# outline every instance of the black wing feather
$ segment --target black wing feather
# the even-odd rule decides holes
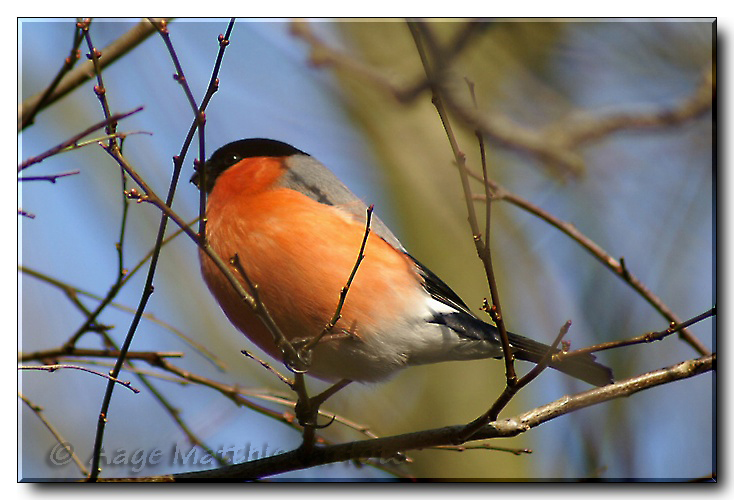
[[[502,343],[496,327],[477,318],[459,296],[443,281],[431,271],[410,255],[424,279],[423,285],[427,292],[435,299],[455,309],[457,313],[445,314],[439,313],[430,321],[436,323],[445,325],[462,337],[472,340],[487,341],[495,345]],[[611,369],[595,361],[595,357],[591,353],[580,356],[569,358],[561,362],[551,363],[550,367],[596,386],[602,386],[613,382],[613,374]],[[508,332],[508,339],[515,356],[521,360],[539,363],[551,347],[523,336]],[[554,353],[561,352],[557,348]]]

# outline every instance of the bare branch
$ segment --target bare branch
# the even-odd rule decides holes
[[[246,283],[251,292],[244,295],[240,293],[241,297],[252,307],[253,311],[273,335],[273,339],[277,348],[283,353],[284,361],[288,367],[292,369],[297,373],[302,373],[306,371],[308,367],[308,363],[295,348],[283,333],[274,321],[267,308],[260,298],[259,294],[258,285],[252,281],[240,262],[239,257],[236,253],[230,260],[230,263],[240,275]],[[207,242],[201,243],[210,249]],[[241,292],[237,286],[236,291]]]
[[[45,159],[75,145],[79,140],[93,132],[110,124],[110,123],[118,121],[142,110],[144,108],[141,106],[129,112],[115,114],[104,120],[98,123],[93,125],[88,128],[38,156],[27,159],[22,164],[18,166],[18,172],[23,170],[34,164],[39,163]]]
[[[623,258],[615,259],[596,243],[581,232],[572,224],[562,220],[521,197],[512,193],[494,181],[488,180],[493,190],[493,200],[504,200],[542,219],[568,236],[591,254],[600,262],[629,285],[655,309],[670,322],[678,324],[683,321],[655,294],[634,275],[628,269]],[[694,335],[685,328],[679,331],[681,338],[702,355],[707,355],[712,352]],[[473,174],[475,178],[482,180],[480,176]]]
[[[245,350],[239,351],[246,357],[251,359],[257,362],[264,368],[273,374],[282,382],[292,389],[294,382],[282,374],[274,368],[271,364],[266,361],[259,358],[249,351]]]
[[[119,350],[72,348],[59,347],[59,348],[48,349],[24,354],[19,352],[18,357],[18,362],[27,362],[37,360],[44,360],[53,359],[59,357],[77,357],[81,358],[86,357],[118,358],[120,354]],[[138,351],[128,352],[128,359],[135,359],[144,360],[152,364],[157,364],[163,358],[178,357],[182,357],[184,353],[178,352]]]
[[[365,256],[365,249],[371,230],[371,224],[372,214],[374,210],[374,205],[370,205],[367,209],[366,214],[366,225],[364,235],[358,254],[356,261],[344,287],[342,287],[337,307],[333,316],[319,335],[309,340],[301,349],[302,352],[307,352],[317,345],[327,334],[331,334],[337,323],[341,317],[341,313],[348,294],[349,290],[361,263]]]
[[[18,107],[18,117],[19,129],[26,126],[30,123],[27,119],[29,114],[49,106],[94,76],[94,67],[92,61],[86,61],[64,75],[54,91],[45,100],[42,92],[23,101]],[[156,31],[148,20],[144,20],[101,51],[106,55],[100,62],[100,69],[111,64],[134,48]],[[43,104],[39,107],[39,102],[43,99]]]
[[[307,457],[296,450],[282,454],[218,469],[149,478],[159,480],[189,481],[262,478],[284,472],[350,460],[375,457],[384,460],[393,459],[399,452],[412,449],[421,449],[433,446],[462,444],[454,442],[465,426],[457,425],[382,438],[314,448]],[[623,397],[627,397],[644,390],[702,374],[715,369],[716,354],[686,361],[676,365],[647,373],[605,386],[562,398],[514,417],[493,422],[483,427],[473,436],[474,440],[493,438],[507,438],[516,436],[546,422],[580,409]]]
[[[23,115],[19,120],[18,129],[19,131],[32,124],[36,115],[46,103],[49,97],[57,88],[61,80],[73,67],[79,59],[81,52],[79,48],[83,39],[82,33],[78,25],[74,23],[74,34],[71,51],[64,61],[64,63],[59,71],[47,88],[39,96],[35,101]]]
[[[501,410],[507,405],[520,389],[526,386],[539,375],[548,366],[552,359],[552,355],[556,350],[558,345],[567,333],[571,325],[570,319],[561,328],[557,336],[540,361],[524,376],[517,382],[512,384],[508,383],[503,391],[486,413],[469,423],[461,433],[459,439],[463,442],[470,438],[483,427],[488,423],[497,419]]]
[[[132,386],[129,381],[123,381],[113,376],[92,370],[88,368],[74,365],[62,364],[55,364],[51,365],[24,365],[18,366],[18,370],[22,370],[31,371],[36,370],[52,372],[62,369],[73,369],[82,371],[96,375],[100,377],[105,378],[112,382],[122,385],[137,394],[140,390]]]
[[[680,324],[676,324],[672,323],[668,329],[656,332],[649,332],[639,336],[628,339],[603,343],[597,345],[566,352],[560,352],[553,355],[553,361],[560,361],[567,358],[610,349],[639,344],[646,343],[650,343],[661,340],[667,337],[709,317],[716,315],[716,306],[709,310]]]
[[[52,183],[56,183],[56,179],[60,178],[79,174],[80,172],[78,169],[73,171],[65,172],[57,174],[53,174],[40,176],[30,176],[22,177],[18,178],[18,181],[34,181],[43,180],[48,181]]]

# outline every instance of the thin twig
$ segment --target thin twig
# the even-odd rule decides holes
[[[512,448],[495,446],[488,443],[479,443],[481,444],[465,445],[442,445],[429,448],[436,450],[443,450],[459,452],[463,452],[473,450],[489,450],[505,452],[518,456],[525,454],[532,454],[533,450],[526,448]]]
[[[47,158],[65,150],[70,147],[74,146],[82,138],[99,129],[105,127],[110,123],[119,121],[142,110],[142,106],[128,112],[115,114],[104,120],[91,126],[86,129],[56,146],[39,155],[26,160],[18,166],[18,173],[32,165],[40,162]],[[110,138],[108,136],[104,138]]]
[[[505,363],[506,381],[508,387],[514,386],[517,382],[517,378],[514,368],[514,358],[509,341],[501,306],[498,288],[496,282],[488,240],[483,244],[473,199],[466,162],[466,156],[460,149],[452,128],[443,102],[441,89],[435,84],[431,84],[432,101],[438,113],[447,135],[459,172],[470,226],[477,253],[484,267],[492,301],[492,306],[488,310],[499,331]],[[429,81],[436,82],[426,48],[424,46],[424,40],[435,53],[439,51],[426,26],[418,23],[410,22],[408,24],[425,71]],[[489,211],[487,211],[487,232],[485,236],[489,239]],[[438,60],[442,60],[442,55],[437,55]],[[483,166],[486,176],[486,166]],[[480,131],[476,134],[481,137]]]
[[[86,317],[92,314],[79,300],[77,294],[98,301],[103,301],[104,297],[68,284],[25,266],[18,266],[18,270],[40,280],[61,290]],[[196,341],[171,324],[160,319],[151,313],[144,313],[143,318],[161,326],[189,345],[201,356],[222,371],[226,370],[226,364],[204,345]],[[152,250],[135,267],[125,274],[123,285],[128,282],[132,276],[151,256]],[[134,314],[135,309],[125,305],[112,301],[109,306],[122,311]],[[184,231],[179,229],[164,240],[163,246]],[[70,345],[70,340],[63,345]],[[189,222],[190,226],[197,220]]]
[[[130,206],[129,201],[126,195],[127,177],[124,170],[120,167],[119,171],[120,175],[120,183],[121,201],[122,205],[121,209],[120,226],[117,244],[115,245],[118,259],[117,272],[116,280],[110,290],[114,290],[116,294],[124,285],[127,273],[124,263],[124,246],[127,224],[127,220]],[[122,150],[124,140],[120,139],[120,150]],[[108,301],[111,303],[114,296]]]
[[[64,75],[56,88],[47,98],[43,99],[43,105],[38,104],[44,96],[40,93],[28,98],[18,105],[18,123],[25,127],[31,123],[26,119],[30,112],[46,108],[94,76],[93,64],[90,60],[80,64],[73,70]],[[129,31],[113,42],[101,51],[106,55],[100,62],[100,68],[105,68],[130,51],[156,31],[148,20],[143,20]]]
[[[680,318],[656,295],[633,274],[629,270],[622,259],[618,260],[613,257],[597,244],[570,223],[562,220],[521,197],[512,193],[494,181],[489,180],[493,192],[492,199],[504,200],[540,218],[565,234],[585,249],[606,267],[628,284],[656,310],[670,322],[678,324],[682,322]],[[690,345],[701,355],[707,355],[712,352],[694,335],[686,329],[682,329],[679,333],[682,339]],[[481,180],[481,176],[474,176]]]
[[[140,367],[132,361],[128,359],[121,372],[125,372],[133,374],[139,377],[141,376],[158,379],[164,381],[173,383],[182,386],[187,386],[194,385],[194,383],[186,380],[181,379],[175,375],[162,373],[154,368],[146,369]],[[102,358],[108,361],[87,358],[81,358],[60,356],[54,360],[60,363],[64,363],[71,362],[83,364],[86,366],[96,366],[110,369],[114,367],[114,361],[109,361],[111,358]]]
[[[189,85],[170,37],[167,21],[163,20],[157,22],[151,21],[163,40],[175,69],[174,80],[180,84],[194,115],[194,119],[184,143],[181,153],[174,157],[174,171],[179,172],[182,167],[185,154],[188,149],[193,138],[194,131],[198,132],[199,142],[199,157],[194,159],[194,165],[204,165],[206,160],[204,127],[206,120],[205,110],[209,100],[205,97],[201,106],[197,106],[196,101]],[[210,91],[215,92],[218,87],[218,81],[215,77],[218,73],[220,60],[227,44],[220,44],[220,49],[217,61],[207,92],[208,97]],[[205,212],[201,208],[205,206],[206,195],[200,193],[200,216],[199,222],[200,230],[200,237],[205,238]],[[171,183],[171,194],[175,189],[175,183]],[[176,175],[173,180],[178,180]]]
[[[156,399],[193,445],[198,446],[211,456],[221,465],[225,465],[230,462],[214,453],[214,450],[209,446],[192,431],[181,416],[181,411],[172,405],[164,395],[149,379],[152,376],[160,377],[161,375],[157,373],[153,374],[146,374],[137,368],[132,360],[135,356],[134,353],[131,359],[131,355],[126,356],[125,363],[127,370],[135,374],[139,381],[145,386],[152,397]],[[166,356],[153,356],[149,358],[140,358],[152,366],[158,366]],[[119,351],[119,347],[114,340],[105,333],[102,334],[106,344],[110,346],[112,350]],[[94,361],[84,360],[78,360],[87,364],[94,364]],[[180,379],[172,380],[168,380],[181,383]]]
[[[99,61],[103,54],[94,46],[89,31],[89,27],[91,22],[90,18],[77,23],[78,27],[80,28],[89,48],[89,52],[87,56],[92,62],[97,83],[93,89],[101,104],[105,118],[109,119],[111,115],[110,109],[102,76],[102,68]],[[116,137],[112,136],[115,134],[117,123],[114,121],[109,121],[105,129],[106,133],[111,136],[108,143],[111,148],[113,143],[117,143]]]
[[[108,379],[110,382],[119,384],[129,389],[135,393],[140,393],[140,390],[131,385],[130,381],[123,381],[111,375],[103,373],[83,367],[75,365],[61,364],[52,364],[50,365],[24,365],[18,366],[18,370],[30,371],[35,370],[53,372],[62,369],[73,369],[82,371],[96,375],[100,377]]]
[[[258,285],[253,282],[241,264],[237,253],[230,259],[230,263],[246,283],[250,291],[247,297],[241,295],[251,306],[253,311],[268,328],[272,335],[276,347],[283,355],[285,364],[292,370],[297,373],[304,373],[308,368],[308,362],[294,346],[276,324],[265,305],[260,298]],[[198,241],[207,248],[210,248],[207,241],[202,242]]]
[[[481,131],[477,129],[475,135],[479,144],[483,183],[486,197],[485,209],[485,232],[483,253],[477,248],[484,264],[492,301],[492,306],[485,308],[497,326],[502,343],[507,385],[514,385],[517,379],[514,367],[514,356],[511,349],[500,304],[500,298],[493,267],[490,243],[491,235],[491,191],[488,182],[489,178],[484,137]],[[474,84],[467,79],[474,106],[478,108],[474,88]],[[468,177],[470,171],[466,167],[462,173]]]
[[[539,375],[548,366],[552,359],[552,356],[561,340],[567,333],[571,325],[570,319],[561,328],[554,341],[538,363],[524,376],[514,384],[507,384],[505,388],[501,394],[488,410],[482,415],[467,425],[462,432],[458,434],[458,440],[463,442],[469,439],[484,426],[490,422],[496,421],[500,412],[511,400],[517,393],[521,389],[526,386]]]
[[[83,476],[87,476],[88,472],[84,464],[74,451],[68,440],[63,437],[43,414],[44,409],[40,406],[32,402],[22,394],[18,392],[18,397],[33,411],[45,427],[47,428],[59,445],[63,447],[66,453],[70,456],[77,466]]]
[[[231,33],[235,22],[235,18],[231,18],[225,34],[218,35],[219,49],[207,90],[200,108],[202,110],[206,108],[210,100],[219,87],[219,80],[217,76],[219,72],[226,47],[229,45]],[[204,241],[206,238],[206,208],[207,190],[205,188],[200,190],[199,209],[199,235]],[[206,158],[202,145],[200,153],[199,168],[201,186],[207,186],[205,162]],[[199,140],[203,140],[203,133]]]
[[[274,368],[273,368],[271,364],[266,361],[259,358],[249,351],[245,350],[239,351],[246,357],[251,359],[257,362],[264,368],[275,375],[279,380],[285,384],[290,388],[293,389],[294,385],[293,381],[289,379]]]
[[[168,21],[163,19],[156,20],[151,18],[149,20],[163,40],[165,44],[175,68],[176,72],[173,76],[174,80],[181,84],[188,102],[195,116],[199,116],[200,112],[192,92],[188,84],[182,67],[179,61],[177,54],[170,38],[170,33],[168,29]]]
[[[81,52],[79,48],[83,39],[82,32],[76,22],[74,25],[74,33],[71,51],[65,59],[61,68],[49,85],[23,114],[19,122],[18,127],[19,131],[32,124],[36,115],[45,105],[51,95],[57,88],[62,79],[73,67],[80,57]]]
[[[341,317],[342,310],[352,283],[361,264],[365,256],[365,249],[371,230],[371,224],[372,214],[374,210],[374,205],[370,205],[366,211],[366,225],[364,234],[357,258],[345,285],[341,290],[339,300],[334,314],[332,318],[327,324],[320,334],[311,339],[301,348],[301,352],[307,352],[314,348],[327,334],[331,334],[337,323]]]
[[[649,332],[639,336],[628,339],[603,343],[571,351],[562,351],[553,355],[553,362],[559,362],[568,358],[595,352],[627,346],[645,343],[650,343],[661,340],[672,334],[679,332],[684,329],[709,317],[716,315],[716,306],[705,312],[680,324],[672,324],[668,329],[656,332]]]
[[[301,429],[291,414],[275,412],[268,408],[251,402],[247,398],[256,399],[292,408],[296,406],[297,402],[283,395],[242,388],[235,385],[227,385],[182,369],[169,362],[166,358],[145,357],[140,359],[155,367],[173,375],[173,377],[165,377],[159,373],[145,372],[137,368],[133,368],[128,358],[126,362],[130,368],[125,369],[139,376],[160,378],[165,381],[183,385],[190,384],[196,384],[216,390],[239,406],[245,407],[289,426],[294,429]],[[369,427],[353,421],[335,413],[319,409],[319,415],[330,419],[360,433],[369,438],[377,438],[376,434],[370,431]],[[198,439],[193,439],[192,442],[206,448]],[[316,441],[323,443],[329,442],[319,436]],[[92,364],[99,364],[86,360],[79,360],[77,361]],[[178,413],[174,407],[174,412]]]
[[[144,192],[148,202],[156,206],[164,215],[178,225],[184,233],[196,243],[208,258],[212,260],[244,302],[255,311],[258,307],[254,299],[244,288],[221,257],[215,252],[207,242],[201,242],[199,237],[179,215],[175,212],[156,194],[118,151],[111,149],[110,154],[125,170],[128,175],[139,185]],[[271,332],[278,331],[277,325],[267,319],[267,317],[260,316]],[[297,359],[297,354],[294,349],[289,353],[293,359]],[[156,256],[155,252],[151,259]],[[160,246],[156,245],[154,249]]]

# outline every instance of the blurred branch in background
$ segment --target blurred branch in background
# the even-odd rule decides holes
[[[471,47],[468,42],[487,28],[488,24],[469,22],[462,28],[451,42],[442,47],[427,28],[423,35],[434,52],[430,55],[436,62],[437,70],[409,87],[394,83],[384,72],[331,47],[316,36],[307,22],[293,22],[292,33],[307,42],[311,49],[311,63],[317,66],[332,66],[344,71],[353,77],[362,78],[386,91],[403,104],[410,102],[433,84],[438,87],[451,110],[464,124],[479,131],[497,146],[533,156],[540,162],[555,168],[568,175],[580,175],[584,169],[584,162],[577,149],[592,142],[603,140],[605,136],[622,131],[674,126],[699,117],[711,110],[715,94],[715,68],[711,65],[702,70],[701,82],[694,92],[675,106],[634,113],[609,110],[595,113],[577,112],[541,130],[533,130],[513,122],[507,115],[481,113],[468,103],[467,97],[455,90],[445,77],[453,72],[452,61],[465,49]]]
[[[38,112],[54,103],[85,82],[95,76],[94,64],[92,60],[87,61],[79,65],[75,70],[70,71],[77,57],[75,54],[82,39],[79,35],[80,31],[79,26],[75,27],[74,46],[71,56],[65,60],[61,70],[45,91],[25,99],[18,107],[18,132],[32,123]],[[110,65],[133,49],[155,32],[153,24],[147,20],[141,20],[137,26],[108,46],[101,50],[105,57],[100,60],[100,69]]]
[[[561,220],[525,199],[511,192],[489,178],[486,183],[492,188],[491,202],[504,200],[538,217],[564,233],[584,248],[606,267],[626,282],[635,290],[663,316],[670,322],[676,324],[681,322],[680,318],[657,296],[633,274],[628,269],[623,258],[616,259],[610,255],[597,244],[578,230],[573,224]],[[705,345],[685,328],[678,330],[682,338],[696,350],[700,355],[707,355],[711,353]],[[474,199],[486,201],[486,196],[476,195]],[[472,173],[475,178],[482,179],[478,174]]]
[[[142,110],[141,106],[129,112],[116,114],[109,117],[96,124],[93,125],[75,135],[56,146],[36,156],[30,158],[21,163],[18,167],[18,173],[33,165],[39,163],[45,159],[62,152],[73,150],[78,148],[78,142],[85,137],[95,131],[112,123],[123,119]]]

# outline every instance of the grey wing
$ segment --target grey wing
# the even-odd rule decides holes
[[[336,206],[353,216],[358,220],[366,222],[366,215],[367,205],[346,187],[333,173],[317,160],[307,155],[294,155],[284,159],[288,170],[281,181],[282,186],[300,192],[321,203]],[[406,251],[398,239],[381,220],[378,216],[372,215],[370,227],[372,231],[401,252]]]

